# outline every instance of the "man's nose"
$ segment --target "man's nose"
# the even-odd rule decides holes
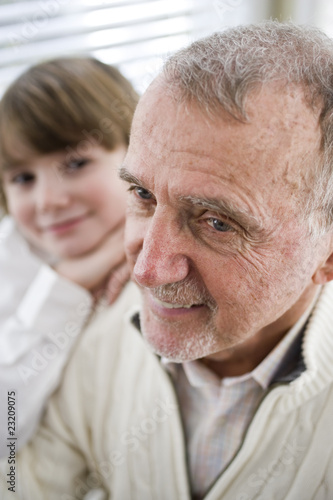
[[[142,286],[149,287],[155,287],[170,283],[174,283],[185,279],[189,272],[190,268],[189,260],[185,251],[184,238],[181,228],[177,227],[177,223],[173,221],[166,222],[165,218],[161,217],[156,212],[149,222],[148,227],[141,240],[142,245],[138,253],[133,272],[134,279]]]
[[[56,209],[65,207],[68,203],[70,197],[64,181],[60,178],[58,178],[57,174],[52,173],[52,175],[48,175],[44,177],[39,181],[36,192],[36,206],[38,210],[43,212]]]

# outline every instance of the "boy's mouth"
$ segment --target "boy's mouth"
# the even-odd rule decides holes
[[[69,230],[73,228],[77,225],[85,220],[87,216],[88,215],[85,214],[81,215],[67,218],[53,223],[42,225],[41,227],[43,232],[52,232],[57,233]]]

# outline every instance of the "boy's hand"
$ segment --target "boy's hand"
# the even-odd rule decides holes
[[[103,284],[91,291],[95,299],[95,302],[99,302],[102,300],[103,305],[104,303],[109,305],[113,303],[121,292],[123,288],[130,279],[130,272],[128,264],[126,260],[112,271]]]
[[[74,282],[91,292],[96,299],[104,295],[108,303],[112,303],[117,297],[128,280],[130,275],[124,251],[124,225],[123,220],[94,250],[79,257],[63,259],[55,266],[55,270],[61,275]]]

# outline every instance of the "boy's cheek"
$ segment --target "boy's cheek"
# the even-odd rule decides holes
[[[31,231],[35,230],[35,225],[32,212],[30,208],[26,205],[16,204],[9,204],[8,207],[9,212],[16,222],[18,226],[27,231]]]

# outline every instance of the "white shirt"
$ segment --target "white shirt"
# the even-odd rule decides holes
[[[0,410],[0,457],[7,455],[8,438],[16,438],[16,452],[31,437],[38,423],[46,401],[58,384],[63,368],[74,345],[91,311],[92,298],[86,290],[60,276],[32,252],[23,237],[19,234],[11,217],[7,216],[0,223]],[[10,430],[8,423],[8,401],[11,409]],[[13,399],[8,400],[8,392]],[[8,434],[15,429],[15,434]]]

